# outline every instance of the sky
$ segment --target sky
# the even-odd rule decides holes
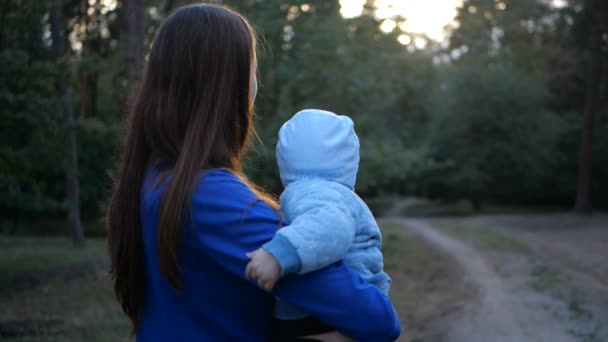
[[[400,15],[406,18],[406,22],[399,26],[402,31],[423,34],[436,41],[443,41],[446,37],[444,30],[444,26],[452,22],[457,13],[457,8],[460,4],[462,0],[376,0],[376,5],[377,9],[375,16],[380,20],[386,19],[381,23],[381,29],[387,33],[397,28],[396,23],[389,18]],[[346,18],[358,17],[361,13],[366,0],[340,0],[341,10],[341,14]],[[409,43],[409,37],[404,35],[399,40],[404,44]]]

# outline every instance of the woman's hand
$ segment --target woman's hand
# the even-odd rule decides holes
[[[281,266],[273,255],[262,248],[260,248],[255,251],[246,254],[250,261],[247,265],[246,270],[246,277],[247,279],[256,281],[261,288],[267,291],[271,291],[278,280],[279,280],[281,271]]]

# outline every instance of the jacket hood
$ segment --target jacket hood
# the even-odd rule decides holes
[[[338,182],[354,190],[359,163],[359,140],[354,130],[354,123],[349,117],[337,115],[331,112],[313,109],[308,109],[299,112],[282,126],[279,132],[279,140],[276,150],[276,154],[282,182],[285,186],[296,180],[308,178],[319,178]]]

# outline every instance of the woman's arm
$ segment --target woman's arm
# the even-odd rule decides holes
[[[374,286],[362,280],[360,276],[351,270],[341,261],[322,270],[298,276],[287,277],[278,282],[272,293],[281,299],[302,309],[314,317],[333,327],[343,334],[352,338],[357,341],[394,341],[400,336],[401,328],[398,317],[389,298],[383,294]]]
[[[239,278],[245,279],[245,270],[248,260],[246,253],[256,249],[271,240],[279,227],[278,215],[266,204],[258,200],[251,190],[236,177],[228,172],[216,171],[209,174],[202,179],[193,196],[192,218],[197,230],[197,237],[202,246],[217,263]],[[341,262],[322,270],[297,277],[288,277],[278,283],[274,293],[283,300],[298,306],[348,336],[358,341],[393,341],[399,336],[401,327],[395,311],[389,299],[375,287],[363,281],[360,277]]]

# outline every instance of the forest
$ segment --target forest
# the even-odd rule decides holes
[[[260,35],[260,94],[256,102],[257,128],[262,142],[252,147],[247,168],[251,178],[278,194],[281,189],[273,152],[279,126],[301,108],[322,108],[353,117],[361,142],[361,167],[356,190],[366,198],[391,195],[412,195],[448,201],[467,199],[478,210],[488,201],[529,206],[559,206],[589,212],[593,206],[607,207],[608,175],[607,60],[605,6],[602,1],[570,1],[557,7],[550,1],[504,0],[471,0],[462,2],[453,21],[446,26],[447,38],[438,43],[423,34],[401,30],[407,15],[379,19],[373,1],[367,1],[361,15],[346,19],[340,14],[340,1],[231,0],[223,2],[248,16]],[[183,1],[56,0],[48,2],[28,0],[6,0],[0,6],[0,208],[7,231],[19,230],[20,221],[51,217],[69,217],[71,227],[103,217],[128,109],[128,96],[137,86],[146,52],[161,21]],[[75,240],[82,239],[81,227],[71,231]]]
[[[371,208],[383,233],[384,268],[392,279],[390,295],[405,330],[399,341],[494,342],[513,341],[596,342],[608,340],[608,137],[608,0],[215,0],[245,15],[257,31],[259,89],[255,104],[257,136],[247,154],[245,170],[252,180],[278,196],[282,190],[274,152],[280,126],[300,109],[317,108],[352,117],[361,145],[356,191]],[[105,219],[133,93],[137,91],[147,55],[159,25],[176,9],[194,0],[1,0],[0,5],[0,341],[130,341],[129,323],[113,295],[106,244]]]

